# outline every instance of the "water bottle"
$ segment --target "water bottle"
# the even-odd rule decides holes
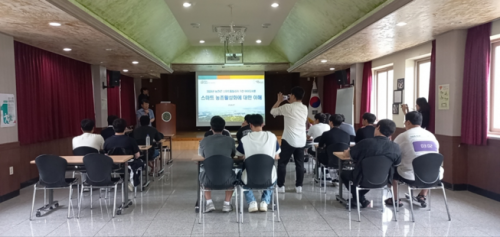
[[[146,146],[150,146],[150,138],[149,133],[146,138]]]

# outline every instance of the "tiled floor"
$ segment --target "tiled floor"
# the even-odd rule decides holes
[[[173,176],[153,183],[149,189],[143,193],[139,193],[132,206],[125,210],[123,214],[111,219],[112,204],[109,199],[98,199],[98,193],[94,191],[94,208],[90,210],[87,196],[83,204],[81,218],[66,219],[67,190],[56,191],[55,198],[60,201],[62,207],[42,217],[29,222],[28,218],[32,195],[32,187],[23,189],[20,196],[0,204],[0,236],[500,236],[500,203],[468,192],[459,192],[447,191],[452,220],[448,222],[441,192],[437,190],[432,193],[432,212],[415,205],[416,222],[411,222],[408,202],[398,213],[398,222],[394,222],[392,208],[387,208],[382,213],[380,191],[372,191],[366,196],[374,201],[374,207],[362,210],[361,222],[357,222],[357,214],[353,209],[352,216],[353,220],[349,221],[349,213],[334,197],[338,188],[328,187],[328,194],[321,194],[317,187],[313,189],[310,172],[306,176],[303,194],[294,194],[294,168],[292,163],[288,166],[287,192],[279,197],[282,222],[277,222],[277,218],[272,212],[248,214],[245,209],[244,224],[236,224],[234,212],[226,214],[219,211],[203,215],[204,224],[198,224],[198,218],[194,211],[194,204],[196,200],[196,164],[190,161],[190,157],[195,156],[197,151],[174,151]],[[223,192],[214,192],[215,206],[220,210],[223,198]],[[43,199],[43,192],[38,192],[36,206],[41,206]]]

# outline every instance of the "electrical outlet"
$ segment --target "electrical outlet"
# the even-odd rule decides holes
[[[13,166],[10,166],[9,169],[9,175],[13,175],[14,174],[14,170]]]

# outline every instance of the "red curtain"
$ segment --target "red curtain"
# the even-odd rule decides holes
[[[112,88],[108,87],[107,90],[107,101],[108,111],[108,115],[114,115],[120,117],[121,117],[120,108],[120,89],[121,88],[117,87]],[[107,73],[107,81],[109,87],[110,78],[110,74],[108,70]]]
[[[131,77],[127,77],[129,76],[122,75],[120,85],[121,83],[121,117],[126,120],[128,125],[136,125],[136,119],[135,102],[135,96],[134,79]]]
[[[470,145],[487,145],[488,115],[488,81],[490,69],[490,44],[491,23],[487,23],[469,29],[466,42],[463,83],[462,110],[461,137],[461,142]]]
[[[370,112],[372,85],[372,62],[370,61],[364,63],[363,72],[362,89],[360,111],[360,119],[359,124],[362,124],[362,115],[367,112]]]
[[[436,40],[432,41],[431,59],[430,76],[429,89],[428,102],[430,106],[430,113],[429,126],[428,124],[427,130],[433,133],[435,133],[435,118],[436,96]]]
[[[95,119],[94,111],[91,68],[89,64],[78,61],[15,41],[15,62],[18,111],[18,120],[19,142],[23,145],[74,136],[81,134],[80,125],[81,120],[85,118]]]
[[[337,82],[337,78],[333,75],[335,74],[331,74],[324,77],[323,94],[323,112],[326,113],[335,114],[336,106],[337,90],[339,86]]]

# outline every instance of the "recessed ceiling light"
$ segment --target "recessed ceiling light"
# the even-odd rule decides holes
[[[271,5],[273,8],[276,8],[280,5],[278,3],[274,3]]]
[[[112,49],[111,48],[107,48],[106,51],[111,51]]]
[[[405,22],[400,22],[395,25],[400,26],[404,26],[408,24]]]
[[[328,61],[324,59],[320,61],[322,62],[320,63],[326,63]]]
[[[183,6],[186,7],[186,8],[191,6],[192,4],[188,2],[183,3]]]
[[[198,41],[202,44],[206,42],[203,40]]]
[[[132,64],[138,64],[140,62],[136,61],[132,61]]]
[[[335,70],[335,68],[330,68],[331,71]]]
[[[260,44],[262,42],[259,38],[259,40],[256,40],[256,43]]]
[[[72,50],[71,48],[63,48],[63,50],[68,52]]]
[[[123,72],[128,72],[128,69],[123,69]]]
[[[61,26],[61,23],[55,22],[50,22],[49,25],[52,26]]]

